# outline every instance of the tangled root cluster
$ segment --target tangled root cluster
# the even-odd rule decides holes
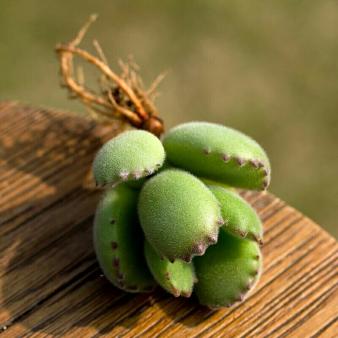
[[[153,82],[149,88],[145,90],[143,82],[139,74],[139,67],[130,57],[128,62],[119,61],[119,65],[121,69],[120,76],[111,69],[100,45],[97,40],[92,41],[98,56],[96,56],[79,47],[79,46],[90,26],[96,19],[97,15],[92,15],[78,33],[74,39],[64,44],[59,44],[55,47],[59,58],[62,81],[62,86],[69,90],[70,98],[79,99],[87,108],[92,117],[97,120],[109,120],[120,118],[127,120],[133,126],[139,129],[144,129],[158,136],[164,132],[163,121],[158,117],[158,113],[153,103],[157,94],[156,89],[166,74],[162,73]],[[88,88],[85,84],[83,68],[78,67],[75,73],[74,57],[76,56],[96,67],[100,73],[99,82],[99,90],[95,90]]]

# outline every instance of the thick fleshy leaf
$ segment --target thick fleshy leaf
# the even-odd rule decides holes
[[[245,238],[254,240],[260,244],[263,242],[263,227],[260,218],[250,204],[245,201],[244,199],[234,192],[219,186],[211,185],[209,187],[220,203],[222,216],[225,222],[224,227],[223,225],[224,230],[240,238]]]
[[[163,140],[163,144],[169,161],[174,165],[189,171],[198,176],[207,178],[233,186],[245,188],[249,189],[262,190],[268,187],[270,180],[270,164],[266,153],[258,143],[248,136],[236,130],[218,124],[203,122],[190,122],[178,126],[170,130],[165,136]]]
[[[258,281],[262,265],[262,260],[260,250],[257,244],[253,241],[237,238],[227,233],[222,229],[220,232],[218,241],[216,245],[210,247],[203,256],[194,258],[194,263],[198,280],[194,289],[198,298],[200,303],[211,308],[228,307],[245,299],[248,293]]]
[[[182,296],[186,297],[190,297],[192,293],[194,284],[196,280],[193,264],[192,263],[188,263],[178,259],[171,263],[168,259],[160,257],[147,241],[145,241],[145,255],[148,266],[153,276],[160,286],[161,286],[167,291],[176,297]]]
[[[218,201],[212,193],[199,179],[187,172],[176,169],[168,169],[152,177],[143,187],[140,194],[138,209],[141,224],[146,238],[152,246],[160,255],[172,261],[176,259],[181,259],[187,261],[191,261],[192,257],[196,255],[203,255],[207,247],[211,244],[216,242],[219,229],[223,222]]]
[[[97,258],[100,265],[106,277],[116,286],[126,291],[133,292],[144,292],[151,291],[156,284],[151,275],[146,263],[143,252],[144,237],[139,224],[137,216],[137,206],[138,192],[122,184],[117,187],[106,192],[97,209],[94,224],[94,245]]]
[[[138,180],[144,177],[151,175],[155,172],[162,166],[165,159],[165,154],[163,146],[159,139],[149,132],[141,130],[127,131],[110,140],[101,148],[97,154],[93,164],[93,171],[95,179],[98,185],[115,184],[124,181]]]

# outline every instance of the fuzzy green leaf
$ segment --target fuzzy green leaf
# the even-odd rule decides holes
[[[202,122],[190,122],[178,126],[170,130],[165,136],[163,140],[163,144],[166,151],[168,160],[176,166],[187,170],[198,176],[207,178],[237,187],[260,190],[268,188],[270,180],[270,164],[266,153],[258,143],[246,135],[233,129],[217,124]]]
[[[194,255],[202,255],[207,247],[211,244],[216,242],[219,228],[223,223],[221,216],[219,204],[215,197],[211,192],[199,179],[184,171],[176,169],[167,169],[151,178],[143,187],[141,191],[138,208],[140,220],[146,238],[149,242],[160,255],[167,258],[172,261],[178,258],[189,262]]]
[[[145,255],[148,266],[152,274],[157,282],[161,286],[167,291],[176,297],[182,296],[186,297],[190,297],[193,290],[193,285],[196,281],[196,279],[193,264],[185,262],[179,259],[172,263],[168,259],[160,257],[147,241],[145,241]]]
[[[93,164],[93,170],[95,179],[98,185],[114,184],[123,181],[138,180],[144,177],[151,175],[161,167],[165,159],[165,154],[163,146],[159,139],[149,132],[141,130],[127,131],[110,140],[101,148],[97,154]]]
[[[143,292],[150,291],[154,288],[155,283],[146,264],[143,252],[143,248],[144,238],[137,217],[137,206],[138,192],[122,184],[117,187],[106,192],[97,209],[94,224],[94,247],[98,261],[106,277],[116,286],[126,291],[133,292]]]
[[[224,227],[223,225],[224,230],[240,238],[245,238],[254,240],[260,244],[262,244],[263,238],[263,229],[261,221],[254,209],[244,199],[234,192],[219,186],[211,185],[209,187],[220,203],[222,216],[225,222]]]
[[[217,244],[209,248],[203,256],[194,258],[194,263],[198,280],[194,289],[198,298],[200,303],[211,308],[227,307],[243,300],[256,283],[260,275],[262,264],[261,254],[258,246],[255,242],[243,239],[239,239],[227,233],[222,229],[219,234],[219,238]]]

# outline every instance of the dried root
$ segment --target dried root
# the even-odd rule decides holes
[[[62,86],[66,87],[70,93],[70,97],[78,99],[84,103],[95,120],[110,120],[118,118],[127,120],[134,127],[147,130],[159,137],[164,131],[163,121],[158,117],[158,113],[152,101],[156,95],[156,88],[164,77],[164,74],[159,75],[148,89],[144,89],[143,83],[138,71],[138,67],[130,58],[127,63],[120,61],[119,65],[122,71],[120,75],[116,74],[109,66],[102,49],[98,42],[94,39],[93,44],[98,56],[93,55],[86,51],[78,47],[92,23],[96,20],[97,16],[93,14],[78,33],[74,39],[67,43],[56,45],[56,51],[59,57],[62,80]],[[93,65],[99,70],[100,74],[99,82],[100,86],[99,93],[85,86],[84,75],[80,67],[76,75],[74,72],[74,57],[76,56]]]

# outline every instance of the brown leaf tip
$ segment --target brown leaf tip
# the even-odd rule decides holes
[[[188,290],[190,291],[181,291],[181,296],[188,298],[190,298],[192,294],[192,290]]]
[[[249,163],[250,164],[256,169],[260,168],[259,167],[259,161],[251,159],[251,160],[248,161]]]
[[[203,152],[205,155],[209,155],[211,152],[212,151],[208,148],[204,148],[203,151]]]
[[[124,280],[124,274],[120,272],[118,272],[117,275],[117,279],[120,280]]]
[[[172,287],[171,292],[172,290],[172,294],[175,296],[173,297],[179,297],[180,295],[180,293],[178,289],[174,287]]]
[[[268,176],[269,173],[267,169],[266,168],[262,168],[261,171],[264,176]]]
[[[127,180],[129,176],[129,173],[127,172],[122,172],[119,174],[119,178],[123,181]]]
[[[235,159],[237,163],[237,164],[241,167],[245,165],[245,160],[241,158],[237,158]]]
[[[261,246],[264,244],[263,241],[262,237],[259,236],[255,234],[252,236],[255,241]]]
[[[265,190],[267,189],[269,185],[269,181],[267,177],[262,181],[262,189]]]
[[[189,253],[180,258],[182,259],[182,260],[188,263],[190,263],[192,261],[193,255],[194,254]]]
[[[120,262],[120,260],[116,257],[114,257],[113,262],[113,267],[115,268],[119,268]]]
[[[230,161],[230,156],[226,155],[228,154],[224,154],[222,155],[222,159],[225,163],[226,162]]]
[[[246,237],[248,233],[242,230],[236,230],[236,232],[240,237],[245,238]]]
[[[218,238],[217,234],[212,234],[214,235],[209,235],[206,237],[206,241],[211,244],[215,244],[217,242],[217,238]]]
[[[135,171],[133,174],[133,176],[136,180],[141,178],[143,175],[142,176],[142,171]]]

